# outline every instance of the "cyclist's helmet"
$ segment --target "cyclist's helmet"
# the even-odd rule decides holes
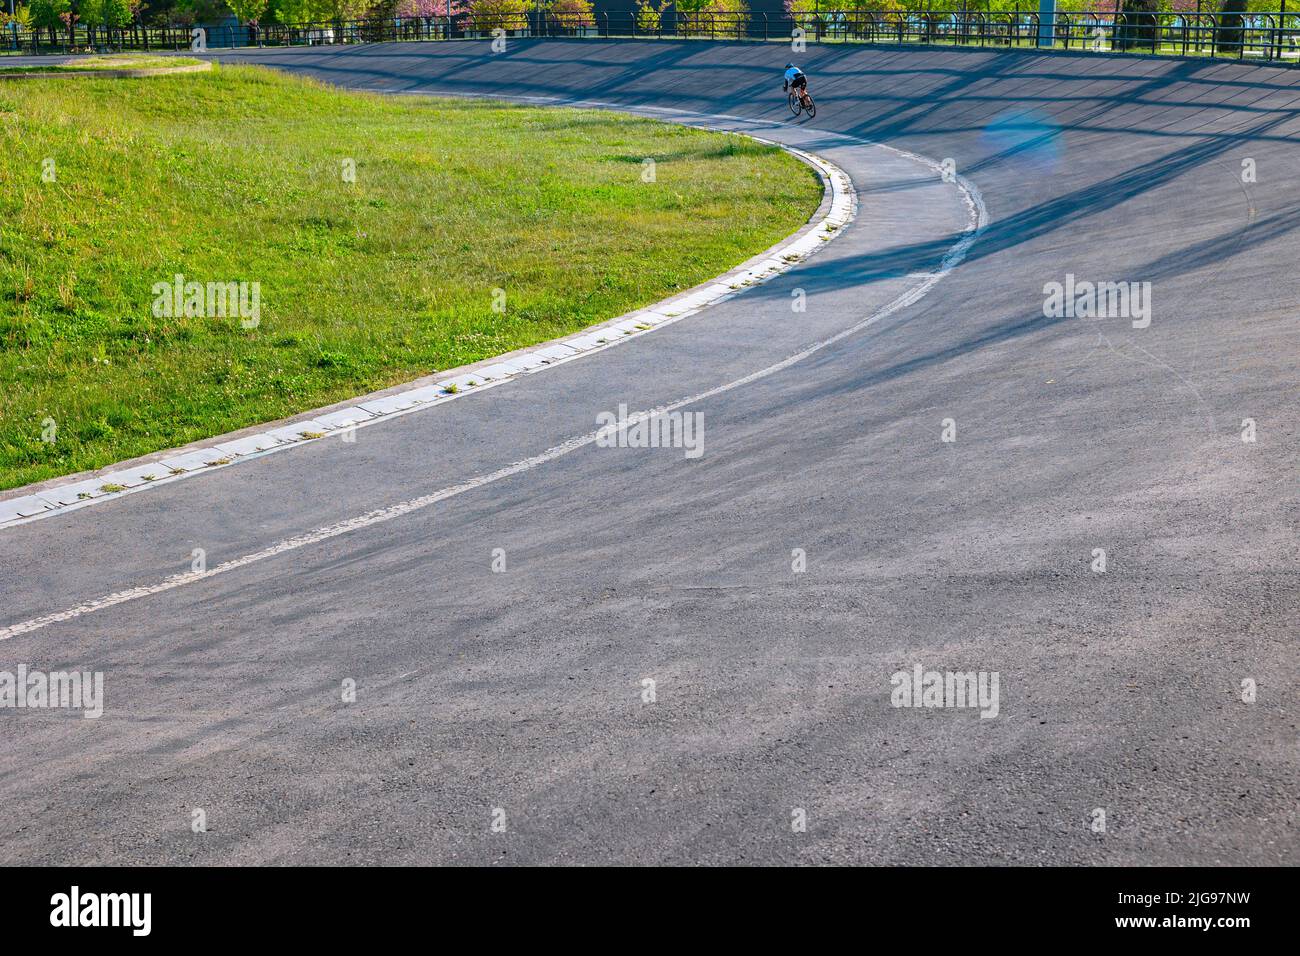
[[[787,63],[785,66],[786,70],[794,67],[794,63]]]

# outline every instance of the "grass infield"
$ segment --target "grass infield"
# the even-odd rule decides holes
[[[197,58],[170,56],[153,56],[142,54],[120,54],[116,55],[88,56],[58,64],[34,66],[7,66],[0,60],[0,76],[18,74],[45,74],[56,75],[62,73],[152,69],[165,69],[199,65],[205,62]]]
[[[67,78],[0,88],[0,489],[92,468],[288,415],[555,337],[661,299],[732,267],[797,229],[816,209],[822,189],[813,171],[780,150],[739,138],[601,112],[350,93],[257,68],[221,66],[210,72],[135,80]],[[156,287],[179,276],[196,283],[257,283],[260,323],[158,307]]]

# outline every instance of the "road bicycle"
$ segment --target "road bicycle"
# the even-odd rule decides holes
[[[816,105],[812,98],[806,91],[798,91],[791,89],[788,94],[788,102],[791,112],[797,117],[801,111],[806,111],[809,118],[814,118],[816,114]]]

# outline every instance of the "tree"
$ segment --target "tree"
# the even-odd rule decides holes
[[[1112,45],[1115,50],[1126,50],[1153,46],[1156,41],[1158,17],[1157,8],[1157,0],[1123,0],[1121,8],[1122,19],[1116,23]]]
[[[225,0],[228,6],[241,23],[252,23],[256,24],[267,8],[268,0]]]
[[[570,28],[591,26],[595,22],[592,4],[587,0],[550,0],[546,8],[548,13],[557,19],[562,27]]]
[[[426,18],[458,17],[465,13],[466,9],[461,0],[400,0],[394,11],[396,17],[403,18]]]
[[[226,7],[220,0],[176,0],[172,13],[168,15],[163,14],[163,22],[191,25],[197,22],[210,23],[214,21],[224,14]]]
[[[749,16],[749,8],[746,0],[676,0],[675,5],[679,22],[685,21],[691,29],[705,28],[709,31],[735,29],[739,25],[747,23]]]
[[[30,9],[31,22],[37,28],[44,28],[48,31],[51,43],[57,42],[56,33],[65,26],[64,16],[71,14],[71,7],[70,0],[31,0]]]
[[[121,27],[129,25],[132,21],[132,12],[129,3],[124,0],[80,0],[78,8],[80,19],[86,26],[93,29]]]
[[[358,20],[365,15],[370,4],[370,0],[320,0],[324,13],[323,19],[337,21]]]
[[[30,8],[26,6],[17,6],[13,14],[9,14],[7,10],[0,10],[0,20],[6,28],[16,28],[23,31],[30,30],[32,26],[32,18]]]
[[[797,26],[805,30],[815,29],[823,9],[829,9],[830,4],[829,0],[784,0],[784,9],[786,13]]]
[[[79,14],[70,9],[60,14],[58,19],[66,29],[67,33],[68,42],[70,46],[75,45],[75,25],[81,19]]]
[[[1244,39],[1243,19],[1242,15],[1247,9],[1247,0],[1223,0],[1214,35],[1214,41],[1217,52],[1224,53],[1240,53]]]
[[[472,23],[470,28],[477,31],[488,32],[494,29],[521,29],[525,24],[525,15],[532,5],[526,0],[468,0],[468,7]]]
[[[662,17],[668,0],[663,0],[656,6],[652,0],[638,0],[636,7],[636,25],[638,30],[647,33],[660,31],[662,24]]]
[[[314,22],[320,20],[319,0],[276,0],[275,17],[282,25],[296,25]]]

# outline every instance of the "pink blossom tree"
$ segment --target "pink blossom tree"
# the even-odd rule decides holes
[[[408,18],[458,17],[469,11],[466,6],[461,0],[400,0],[395,10],[397,17]]]

